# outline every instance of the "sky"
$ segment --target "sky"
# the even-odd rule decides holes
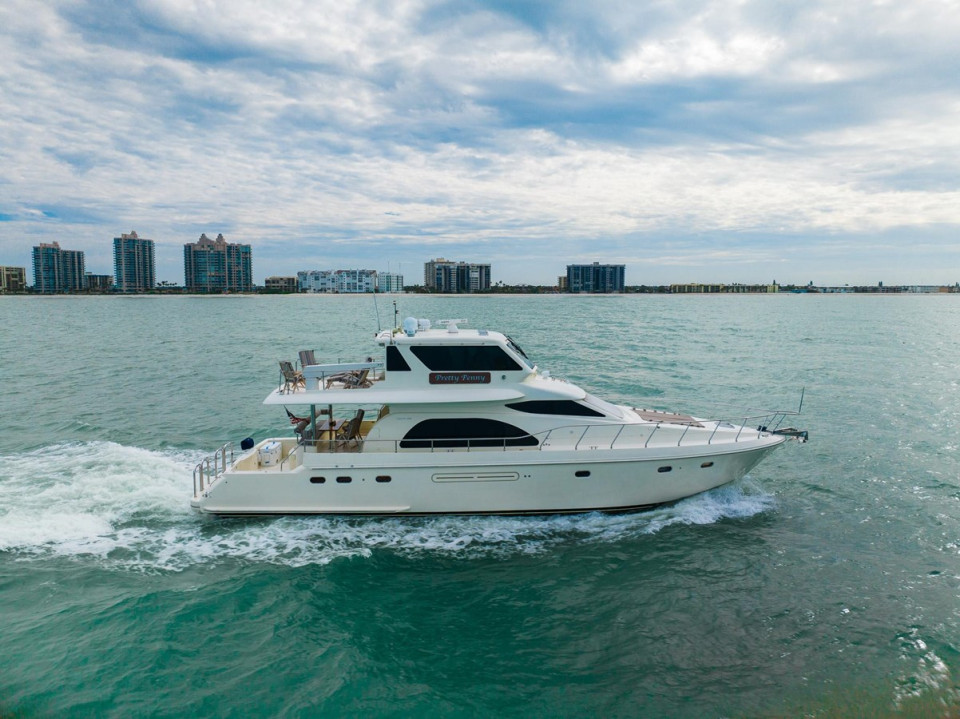
[[[112,238],[133,231],[156,242],[157,280],[183,283],[183,245],[204,234],[253,245],[254,280],[315,269],[371,269],[404,273],[407,284],[422,283],[424,262],[435,257],[491,264],[493,282],[553,284],[569,263],[625,263],[627,285],[696,282],[814,284],[954,284],[960,275],[960,0],[570,1],[461,2],[353,0],[4,0],[0,7],[0,264],[26,267],[32,283],[31,247],[45,241],[85,252],[87,272],[113,274]]]

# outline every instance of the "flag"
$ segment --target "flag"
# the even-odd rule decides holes
[[[285,410],[289,418],[292,425],[296,425],[300,423],[310,421],[306,418],[302,418],[298,417],[285,408]]]

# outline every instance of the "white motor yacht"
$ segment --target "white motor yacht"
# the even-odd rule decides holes
[[[280,514],[411,515],[432,514],[531,514],[634,510],[677,500],[737,480],[787,438],[807,439],[806,432],[780,427],[790,412],[777,411],[731,421],[616,405],[537,368],[511,338],[496,331],[465,329],[463,320],[446,321],[434,329],[429,321],[407,318],[401,327],[376,334],[382,359],[330,364],[314,363],[309,354],[298,369],[288,362],[279,385],[263,402],[284,407],[296,426],[296,436],[244,441],[238,453],[229,442],[195,468],[192,506],[203,512],[221,515]]]

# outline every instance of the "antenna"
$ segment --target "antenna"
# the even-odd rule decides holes
[[[379,315],[377,299],[376,294],[377,296],[376,288],[374,288],[373,294],[373,298],[377,320],[378,330],[377,330],[379,335],[381,328],[380,317]]]
[[[398,314],[397,301],[393,299],[394,314],[395,318],[394,319],[394,327],[399,327],[398,320]]]

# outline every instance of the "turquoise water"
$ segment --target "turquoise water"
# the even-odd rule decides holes
[[[960,448],[957,359],[960,306],[955,296],[785,296],[399,297],[400,316],[458,317],[511,334],[538,364],[611,400],[731,417],[747,408],[795,408],[806,386],[802,425],[813,439],[781,448],[740,482],[648,513],[567,517],[368,519],[305,518],[217,519],[198,516],[189,509],[192,465],[224,441],[290,433],[283,413],[259,404],[277,382],[276,361],[313,346],[325,360],[369,355],[378,320],[370,296],[0,298],[0,713],[21,716],[624,716],[915,715],[960,706]],[[379,298],[380,324],[393,322],[392,298]]]

